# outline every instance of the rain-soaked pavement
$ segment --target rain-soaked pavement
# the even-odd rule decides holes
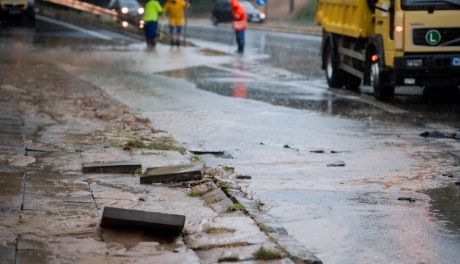
[[[265,204],[263,211],[281,223],[291,235],[316,254],[325,263],[457,263],[460,258],[460,188],[453,183],[460,180],[459,160],[447,152],[459,150],[460,142],[452,139],[425,139],[418,135],[427,130],[442,130],[446,132],[459,132],[459,102],[451,101],[436,101],[431,104],[425,103],[418,88],[403,90],[392,103],[381,104],[368,96],[342,90],[332,91],[327,89],[319,67],[319,37],[262,31],[248,31],[248,52],[242,57],[233,54],[232,35],[228,27],[189,26],[188,31],[197,47],[176,48],[160,45],[153,51],[146,51],[142,42],[112,32],[97,30],[99,36],[60,27],[51,27],[48,23],[40,22],[35,33],[26,29],[1,31],[0,48],[22,53],[35,52],[70,73],[103,89],[119,101],[151,119],[155,128],[165,130],[189,149],[224,150],[232,154],[233,160],[204,156],[209,165],[222,164],[235,167],[238,174],[251,175],[252,181],[242,182],[243,190]],[[346,167],[327,167],[334,161],[345,161]],[[402,197],[413,198],[415,202],[397,199]]]

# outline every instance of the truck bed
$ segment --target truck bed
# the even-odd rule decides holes
[[[316,16],[316,20],[326,31],[356,38],[367,37],[373,34],[373,22],[372,24],[373,15],[370,11],[366,0],[319,0]]]

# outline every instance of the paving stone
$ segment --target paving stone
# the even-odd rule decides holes
[[[16,256],[16,249],[14,245],[0,245],[0,263],[2,263],[8,261],[14,261]]]
[[[0,211],[4,212],[9,211],[15,211],[20,210],[22,204],[23,198],[23,188],[24,172],[0,172],[0,186],[2,186],[0,189]]]
[[[24,168],[15,166],[5,165],[0,165],[0,173],[9,172],[24,172]]]
[[[83,166],[83,173],[124,173],[133,174],[137,171],[141,170],[142,169],[142,165],[138,162],[128,161],[120,161],[118,162],[104,162],[84,163]]]
[[[142,176],[141,175],[140,182],[141,184],[162,183],[181,182],[197,180],[201,180],[205,172],[206,167],[204,163],[199,163],[197,164],[179,165],[162,167],[148,168]]]
[[[186,244],[191,248],[204,250],[210,248],[227,246],[259,244],[269,243],[270,241],[268,237],[262,232],[252,219],[240,213],[230,215],[220,216],[213,219],[209,222],[202,225],[202,230],[193,233],[185,237]],[[208,233],[207,230],[211,228],[214,229],[219,229],[223,228],[228,229],[233,229],[233,232],[224,232]],[[194,231],[190,229],[190,233]]]
[[[213,210],[218,213],[222,213],[226,212],[229,206],[234,203],[225,195],[225,194],[221,189],[217,188],[208,193],[207,193],[201,197],[203,200],[205,205],[209,207]]]
[[[139,229],[148,230],[154,233],[162,235],[173,235],[171,236],[179,235],[183,230],[185,222],[185,216],[183,215],[166,214],[155,212],[151,212],[110,207],[105,207],[103,213],[101,223],[101,227],[106,228],[135,229]]]
[[[16,263],[19,264],[28,264],[32,263],[37,264],[44,264],[49,263],[48,257],[49,253],[47,251],[43,250],[18,250],[17,252],[16,259]]]
[[[449,151],[449,154],[453,155],[455,157],[460,160],[460,151]]]

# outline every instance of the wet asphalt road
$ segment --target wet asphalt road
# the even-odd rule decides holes
[[[453,171],[458,180],[458,161],[445,153],[449,150],[460,148],[459,143],[452,140],[424,140],[417,133],[431,129],[459,130],[459,105],[457,101],[433,98],[431,104],[424,103],[419,88],[400,90],[394,102],[382,104],[367,96],[343,90],[328,91],[319,66],[319,38],[292,34],[251,31],[247,34],[248,48],[244,57],[226,54],[236,48],[232,43],[233,36],[228,27],[190,26],[187,31],[199,48],[172,49],[160,45],[154,52],[147,52],[143,44],[132,38],[92,27],[87,31],[40,19],[36,31],[6,27],[0,33],[1,52],[38,53],[67,70],[104,89],[117,99],[152,119],[155,127],[166,130],[190,149],[216,149],[229,151],[235,159],[204,158],[209,164],[235,166],[238,173],[252,175],[254,180],[242,184],[249,193],[266,204],[265,212],[283,224],[288,232],[327,263],[457,263],[460,256],[460,191],[444,173]],[[347,164],[345,168],[326,167],[326,164],[343,159]],[[415,203],[399,201],[398,197],[414,197]],[[309,152],[313,150],[324,150],[322,154]]]

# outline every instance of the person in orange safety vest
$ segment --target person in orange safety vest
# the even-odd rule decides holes
[[[237,52],[240,54],[244,53],[245,37],[245,32],[247,28],[247,17],[246,12],[242,4],[237,0],[230,0],[230,4],[232,8],[233,24],[233,30],[235,31],[237,46],[238,44],[238,48]]]

